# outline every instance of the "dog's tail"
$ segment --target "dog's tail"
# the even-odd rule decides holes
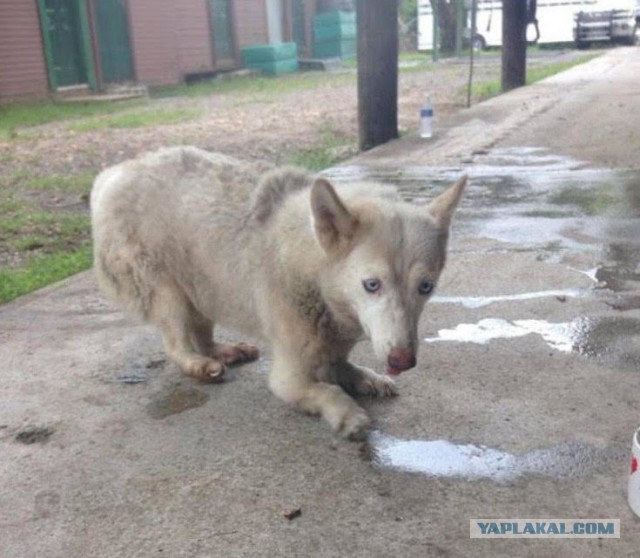
[[[292,193],[311,186],[314,178],[308,173],[302,169],[294,167],[285,167],[268,172],[260,181],[252,197],[252,217],[262,224],[266,223],[287,196]]]

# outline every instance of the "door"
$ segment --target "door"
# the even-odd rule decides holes
[[[306,33],[306,18],[304,0],[292,0],[292,38],[297,46],[297,50],[299,54],[306,53],[307,48]]]
[[[85,43],[82,26],[85,22],[86,12],[86,5],[81,5],[81,0],[39,0],[43,36],[47,58],[47,64],[52,88],[62,87],[89,83],[89,71],[88,54],[85,50]]]
[[[103,83],[110,83],[127,81],[134,79],[127,12],[126,0],[99,0],[93,3],[95,11],[95,24],[98,42],[100,66]]]
[[[209,0],[212,26],[214,62],[216,66],[233,66],[235,57],[233,25],[233,13],[231,4],[231,0]]]

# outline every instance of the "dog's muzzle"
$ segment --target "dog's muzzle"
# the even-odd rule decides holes
[[[387,361],[387,373],[390,375],[398,375],[402,372],[412,368],[416,366],[416,358],[414,353],[409,349],[400,349],[394,348],[389,353]]]

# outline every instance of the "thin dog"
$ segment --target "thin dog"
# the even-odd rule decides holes
[[[343,184],[336,188],[328,181],[292,167],[261,173],[257,167],[226,156],[190,147],[164,149],[107,169],[97,177],[91,195],[95,268],[101,288],[124,308],[156,326],[162,333],[166,352],[184,373],[203,382],[221,382],[226,366],[247,362],[258,358],[258,348],[244,343],[233,345],[214,342],[213,329],[216,323],[267,339],[274,355],[268,384],[275,395],[304,412],[320,415],[342,436],[360,440],[370,428],[370,419],[351,395],[391,396],[397,393],[392,377],[416,365],[418,319],[444,267],[451,219],[467,181],[465,176],[424,207],[401,202],[393,187],[372,183]],[[348,355],[356,343],[365,337],[371,340],[376,357],[386,364],[386,376],[348,362]]]

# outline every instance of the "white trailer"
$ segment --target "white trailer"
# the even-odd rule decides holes
[[[537,43],[558,43],[574,41],[574,24],[575,15],[581,11],[592,11],[599,5],[603,3],[609,5],[612,1],[602,0],[538,0],[536,14],[540,35]],[[501,46],[502,42],[502,0],[477,0],[476,23],[476,34],[473,45],[478,48]],[[431,50],[433,46],[433,13],[430,0],[418,0],[418,50]],[[535,31],[532,26],[528,26],[528,40],[535,40]],[[470,35],[467,29],[467,37]]]

